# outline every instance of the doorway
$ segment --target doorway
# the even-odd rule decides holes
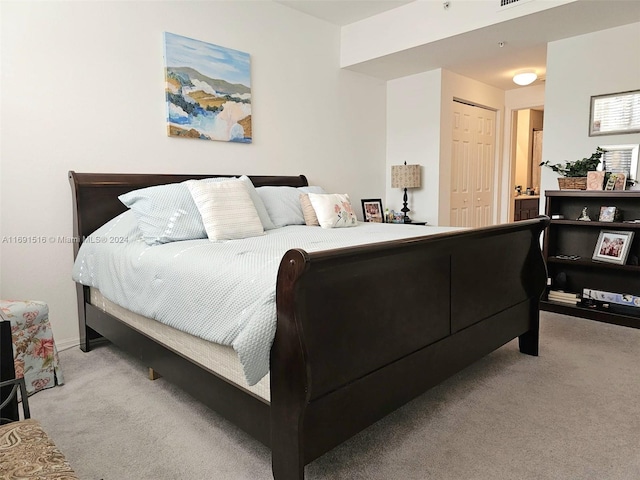
[[[513,221],[521,218],[519,206],[522,199],[539,199],[541,170],[543,134],[543,108],[527,108],[512,112],[510,167],[511,174],[510,183],[511,192],[509,206],[508,221]]]

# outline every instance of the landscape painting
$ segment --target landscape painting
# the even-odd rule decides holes
[[[251,106],[250,56],[246,53],[170,33],[164,32],[165,54],[165,70],[168,135],[180,137],[243,143],[252,143]]]

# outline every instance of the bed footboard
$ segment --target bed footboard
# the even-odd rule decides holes
[[[523,353],[538,355],[538,303],[546,282],[546,269],[540,249],[539,236],[549,222],[547,216],[532,220],[459,232],[310,254],[300,250],[290,250],[281,261],[277,288],[278,326],[271,354],[271,442],[275,480],[303,479],[305,465],[418,395],[516,337]]]

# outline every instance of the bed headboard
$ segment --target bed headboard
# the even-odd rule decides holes
[[[191,179],[199,179],[213,177],[232,177],[238,175],[225,175],[203,174],[194,175],[184,174],[129,174],[107,173],[78,173],[70,170],[69,175],[72,191],[73,213],[73,233],[76,240],[74,244],[74,259],[83,239],[105,223],[126,210],[127,207],[118,200],[118,196],[133,190],[151,186],[182,182]],[[309,185],[305,175],[293,176],[248,176],[256,187],[265,186],[288,186],[299,187]]]

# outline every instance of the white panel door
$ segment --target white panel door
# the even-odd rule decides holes
[[[493,111],[453,101],[453,107],[451,193],[451,209],[450,222],[452,226],[479,227],[492,224],[493,216],[495,148],[496,139],[495,135],[496,113]]]

